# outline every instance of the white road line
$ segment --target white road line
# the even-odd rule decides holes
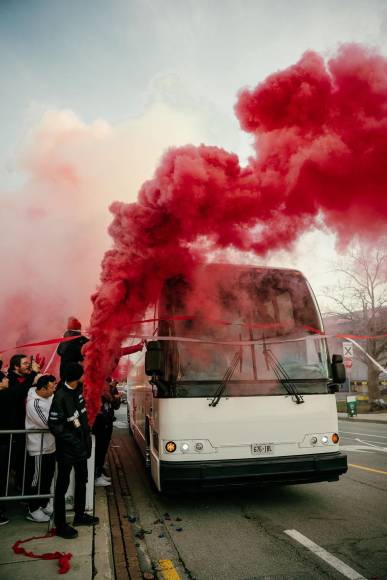
[[[370,437],[377,438],[377,439],[380,438],[387,439],[387,436],[383,436],[374,434],[370,434],[354,432],[349,432],[341,431],[340,429],[339,434],[345,434],[358,435]]]
[[[296,530],[286,530],[283,532],[304,546],[339,572],[344,576],[352,580],[367,580],[362,575],[331,554],[327,551]]]
[[[357,441],[361,443],[365,444],[378,450],[383,452],[387,452],[387,448],[385,447],[381,447],[372,443],[365,441],[363,441],[358,438],[356,438],[356,442]]]
[[[352,445],[340,445],[340,450],[350,452],[351,452],[368,453],[366,454],[374,453],[374,449],[373,449],[368,446],[364,445],[358,445],[354,444]]]
[[[342,440],[351,441],[357,441],[360,439],[356,437],[342,436],[341,435],[340,442],[344,441]],[[365,441],[379,445],[386,445],[386,441],[380,441],[368,439],[367,440],[363,440]]]

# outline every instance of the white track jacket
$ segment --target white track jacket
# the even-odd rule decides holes
[[[47,421],[53,398],[53,394],[51,397],[47,398],[40,397],[37,393],[35,387],[29,389],[27,398],[25,428],[28,429],[48,429]],[[49,454],[55,452],[55,437],[50,433],[44,433],[42,443],[42,434],[28,434],[27,439],[27,449],[30,456],[34,456],[42,454]]]

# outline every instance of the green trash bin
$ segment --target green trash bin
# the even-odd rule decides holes
[[[357,416],[357,400],[356,396],[347,396],[346,399],[347,413],[348,417],[352,417]]]

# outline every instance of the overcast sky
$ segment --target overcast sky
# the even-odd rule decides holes
[[[238,90],[247,85],[254,86],[268,74],[291,65],[309,48],[330,56],[341,42],[355,41],[374,46],[387,56],[387,0],[111,0],[0,0],[0,179],[0,195],[22,195],[16,191],[28,176],[28,168],[20,163],[31,133],[40,127],[46,111],[63,112],[88,127],[99,120],[115,131],[142,131],[144,141],[139,152],[144,160],[148,156],[146,142],[156,139],[149,126],[163,127],[162,134],[157,135],[157,152],[150,153],[146,168],[132,187],[116,193],[114,197],[128,201],[134,200],[141,180],[150,176],[164,147],[185,142],[215,144],[236,152],[244,162],[250,153],[249,138],[240,131],[233,109]],[[297,249],[292,265],[304,269],[315,285],[320,286],[327,271],[327,260],[333,256],[334,240],[320,234],[319,240],[320,254],[316,253],[316,243],[311,236]],[[127,153],[128,168],[137,163],[133,147]],[[168,126],[174,122],[176,118],[180,129],[169,133]],[[161,117],[169,121],[159,125]]]

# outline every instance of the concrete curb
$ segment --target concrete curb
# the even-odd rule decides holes
[[[93,578],[96,580],[114,580],[115,578],[111,538],[111,529],[109,516],[108,505],[105,488],[99,488],[97,487],[95,491],[95,515],[99,517],[100,521],[99,525],[94,528],[93,551],[92,557],[93,559]]]
[[[376,424],[387,425],[387,421],[382,420],[370,419],[355,418],[345,417],[339,417],[340,422],[341,421],[345,421],[350,422],[354,424],[359,422],[364,423],[371,423]]]

